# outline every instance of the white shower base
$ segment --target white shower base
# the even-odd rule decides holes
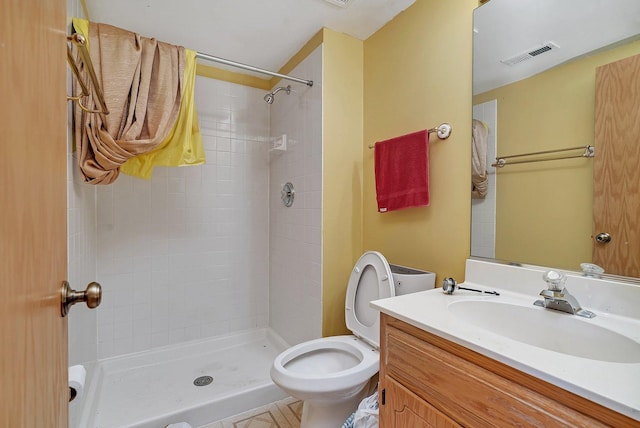
[[[270,329],[259,329],[183,344],[166,347],[150,351],[99,361],[93,370],[90,383],[85,389],[85,396],[79,426],[89,428],[161,428],[171,423],[186,422],[196,427],[240,413],[284,398],[288,395],[271,382],[269,371],[274,358],[287,347],[286,343]],[[213,382],[206,386],[196,387],[193,382],[195,378],[207,375],[213,377]]]

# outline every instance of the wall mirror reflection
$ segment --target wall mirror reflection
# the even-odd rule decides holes
[[[549,266],[579,271],[581,262],[600,264],[607,273],[640,278],[640,101],[640,2],[633,0],[491,0],[475,10],[474,15],[473,134],[475,183],[472,201],[471,255],[521,263]],[[497,157],[540,152],[553,152],[518,158],[507,158],[504,168],[493,167]],[[586,146],[594,147],[595,157],[582,157]],[[577,156],[569,159],[549,160],[570,155]],[[573,151],[555,151],[576,147]]]

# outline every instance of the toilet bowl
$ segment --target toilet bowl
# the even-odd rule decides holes
[[[326,337],[301,343],[286,350],[276,357],[271,368],[271,377],[274,383],[291,395],[304,401],[301,428],[339,427],[352,412],[357,408],[358,404],[368,393],[370,380],[379,371],[379,313],[368,305],[370,301],[395,296],[394,278],[390,266],[382,254],[372,251],[364,253],[356,263],[351,273],[348,284],[345,302],[345,315],[347,327],[355,334],[350,335]],[[425,279],[423,289],[434,288],[432,278],[425,271]]]

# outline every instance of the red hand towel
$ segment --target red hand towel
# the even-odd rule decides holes
[[[412,207],[429,205],[428,141],[429,135],[427,130],[423,130],[414,133],[375,143],[375,172],[378,212],[387,212]]]

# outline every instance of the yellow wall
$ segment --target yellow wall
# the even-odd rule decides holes
[[[196,73],[197,75],[214,79],[233,83],[265,90],[271,89],[271,81],[268,79],[264,79],[243,73],[231,71],[212,66],[207,64],[213,64],[213,62],[205,61],[206,63],[201,62],[197,64]]]
[[[323,43],[325,29],[322,29],[310,39],[305,44],[298,52],[291,57],[287,63],[280,68],[278,73],[287,75],[290,73],[319,46]],[[279,83],[281,79],[277,77],[273,77],[269,80],[270,84],[270,88],[274,88]],[[313,82],[317,84],[322,82]],[[301,78],[306,79],[303,75]],[[299,75],[294,77],[300,77]]]
[[[591,261],[592,198],[593,162],[586,159],[567,160],[508,166],[497,172],[496,258],[579,270],[579,263]],[[640,52],[640,42],[635,42],[624,46],[568,63],[527,79],[475,96],[474,105],[497,98],[498,110],[498,155],[506,155],[593,144],[595,71],[596,67]]]
[[[470,249],[470,160],[472,84],[472,14],[478,0],[443,1],[439,0],[419,0],[364,42],[364,158],[363,250],[377,250],[383,253],[390,262],[435,271],[438,276],[437,284],[444,276],[452,276],[461,281],[464,277],[464,265]],[[373,151],[366,146],[380,140],[435,126],[448,121],[454,129],[449,140],[439,140],[432,134],[430,149],[430,206],[385,213],[377,213],[373,166]]]
[[[344,318],[344,305],[346,288],[352,267],[362,252],[362,207],[363,75],[363,41],[326,29],[323,35],[323,191],[322,227],[323,247],[322,253],[323,311],[323,335],[327,336],[347,333]]]

